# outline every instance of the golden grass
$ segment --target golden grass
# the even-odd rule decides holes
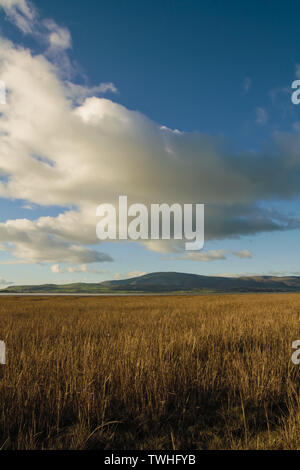
[[[291,342],[300,338],[300,295],[263,294],[255,295],[240,295],[142,297],[0,297],[0,338],[6,341],[8,363],[0,383],[0,449],[84,449],[91,448],[116,449],[300,449],[300,367],[291,363]]]

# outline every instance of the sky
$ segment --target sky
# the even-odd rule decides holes
[[[6,104],[0,104],[0,287],[13,284],[92,282],[131,277],[154,271],[172,271],[211,275],[300,275],[300,256],[298,246],[300,231],[300,106],[291,103],[292,82],[300,78],[299,21],[300,5],[295,1],[227,1],[157,0],[147,1],[57,0],[0,0],[0,79],[6,85]],[[102,203],[113,203],[124,193],[131,203],[205,203],[205,243],[202,251],[186,252],[181,241],[100,241],[96,236],[96,207]]]

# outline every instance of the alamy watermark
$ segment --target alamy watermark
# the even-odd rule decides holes
[[[6,346],[4,341],[0,340],[0,364],[4,365],[5,363],[6,365]]]
[[[6,104],[6,89],[5,82],[1,80],[0,81],[0,104]]]
[[[100,204],[97,208],[96,215],[102,219],[97,223],[96,230],[97,237],[101,240],[153,240],[185,240],[185,250],[201,250],[204,245],[204,204],[183,204],[175,203],[171,205],[165,203],[159,204],[150,204],[150,211],[146,205],[140,203],[136,203],[128,206],[127,196],[121,195],[118,202],[118,208],[111,204]]]

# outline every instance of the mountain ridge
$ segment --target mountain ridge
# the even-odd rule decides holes
[[[28,285],[10,286],[4,289],[0,290],[0,294],[13,293],[80,293],[102,294],[109,293],[183,293],[194,293],[257,292],[300,292],[300,276],[287,276],[283,277],[269,276],[248,276],[234,277],[208,276],[188,273],[170,272],[155,272],[128,279],[104,281],[100,283],[86,283],[56,284]]]

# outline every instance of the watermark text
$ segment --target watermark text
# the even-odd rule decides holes
[[[175,203],[171,205],[165,203],[159,204],[151,204],[149,211],[147,206],[143,204],[137,203],[128,206],[127,196],[119,196],[118,208],[111,204],[101,204],[97,207],[96,216],[101,218],[96,227],[96,231],[97,237],[101,240],[128,240],[168,240],[172,239],[177,240],[186,240],[185,245],[185,250],[201,250],[204,245],[204,204],[183,204]]]

